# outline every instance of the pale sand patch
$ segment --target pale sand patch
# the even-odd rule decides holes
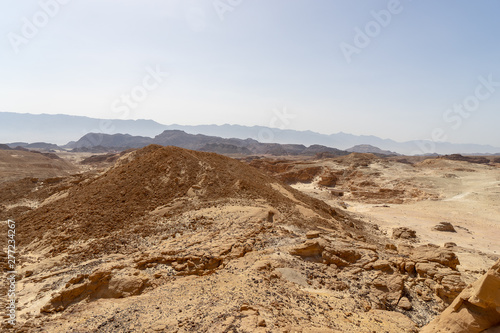
[[[500,243],[499,239],[500,231],[500,170],[481,166],[470,165],[477,172],[454,172],[459,179],[450,179],[440,176],[443,170],[428,172],[424,180],[427,186],[433,186],[441,192],[442,200],[434,201],[423,201],[398,205],[392,204],[386,206],[349,202],[349,211],[360,213],[368,219],[377,224],[391,237],[393,228],[401,226],[409,227],[417,232],[418,242],[422,244],[431,243],[438,245],[442,245],[447,242],[456,243],[459,247],[456,251],[462,264],[459,269],[464,270],[477,271],[489,268],[494,262],[496,256],[500,255]],[[432,231],[432,227],[443,221],[452,223],[457,233]]]
[[[387,163],[382,167],[377,163],[371,164],[366,170],[379,171],[381,176],[371,179],[381,186],[386,186],[395,180],[407,182],[409,189],[415,187],[430,193],[436,193],[440,200],[427,200],[410,202],[403,204],[374,204],[357,201],[353,201],[348,188],[339,187],[346,191],[344,197],[336,198],[329,194],[329,189],[319,186],[315,182],[293,184],[294,188],[333,205],[338,205],[339,201],[345,201],[349,211],[354,213],[364,220],[378,225],[391,238],[393,228],[404,226],[416,230],[418,239],[415,245],[432,243],[441,246],[448,242],[456,243],[458,247],[454,249],[462,263],[459,269],[463,271],[478,272],[474,275],[480,274],[481,270],[486,270],[494,263],[495,257],[500,255],[500,168],[457,161],[429,160],[412,167],[398,163]],[[449,222],[456,227],[456,233],[433,231],[432,227],[440,222]],[[388,194],[387,201],[392,198]]]

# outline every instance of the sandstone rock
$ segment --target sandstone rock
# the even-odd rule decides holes
[[[437,295],[448,303],[451,303],[460,293],[466,286],[462,280],[459,274],[448,274],[442,278],[439,284],[435,289]]]
[[[40,312],[47,313],[63,311],[69,306],[86,298],[90,299],[107,298],[121,298],[140,294],[146,286],[147,278],[140,275],[124,274],[114,276],[112,272],[108,270],[102,269],[96,271],[89,276],[85,275],[79,275],[71,279],[66,285],[64,289],[54,294],[48,303],[40,309]]]
[[[385,260],[378,260],[372,264],[372,268],[375,270],[381,270],[379,271],[389,272],[393,270],[389,261]]]
[[[436,275],[439,269],[439,265],[435,263],[416,263],[415,268],[416,272],[422,277],[432,277]]]
[[[436,333],[443,332],[466,333],[478,333],[500,325],[500,260],[498,260],[488,272],[475,282],[462,291],[460,294],[443,313],[422,329],[420,333]]]
[[[413,249],[411,256],[414,261],[418,263],[433,262],[449,267],[454,270],[456,270],[456,266],[460,264],[459,260],[455,253],[454,253],[448,249],[441,248],[436,246],[428,245],[424,245]]]
[[[40,308],[40,313],[49,313],[62,311],[68,306],[79,301],[83,298],[81,294],[84,294],[87,289],[87,285],[79,285],[79,286],[67,289],[53,295],[49,302],[44,306]]]
[[[332,190],[330,191],[331,195],[338,197],[344,196],[344,191],[340,190]]]
[[[320,234],[320,232],[319,231],[309,231],[306,233],[306,237],[307,239],[311,239],[318,238]]]
[[[440,222],[440,223],[433,227],[432,229],[436,231],[451,232],[456,232],[456,231],[452,224],[448,222]]]
[[[384,305],[396,306],[401,297],[404,286],[404,278],[400,275],[393,274],[391,275],[382,275],[373,280],[372,284],[376,289],[374,290],[374,294],[378,299]]]
[[[399,307],[404,310],[406,310],[408,311],[412,309],[412,305],[410,301],[409,301],[407,297],[403,297],[399,300],[398,304],[398,308]]]
[[[344,281],[340,281],[336,280],[338,281],[329,281],[326,286],[330,289],[338,291],[342,291],[350,288],[349,287],[346,283],[342,282]]]
[[[303,257],[311,257],[320,256],[323,251],[325,245],[324,242],[316,240],[309,240],[291,250],[290,249],[290,254],[295,255],[297,255]]]
[[[346,248],[342,246],[337,246],[329,244],[325,239],[310,239],[290,250],[290,254],[300,256],[309,261],[322,262],[326,264],[334,264],[340,267],[347,266],[355,262],[361,258],[361,254],[357,250],[350,248]]]
[[[328,187],[334,187],[336,184],[338,180],[338,178],[337,176],[333,174],[328,174],[330,175],[324,175],[320,177],[322,178],[318,181],[318,185],[320,185]]]
[[[405,271],[409,274],[411,275],[416,273],[415,267],[415,263],[413,262],[406,262],[405,265]]]
[[[350,263],[354,263],[360,259],[361,255],[357,250],[340,246],[331,247],[329,246],[325,248],[325,252],[331,253],[346,261]]]
[[[413,321],[403,314],[395,311],[375,310],[371,310],[367,313],[373,316],[374,319],[384,323],[390,323],[392,322],[397,323],[398,329],[399,327],[399,332],[414,333],[418,332],[417,325]],[[387,330],[374,331],[382,333]],[[363,332],[361,329],[356,332]]]
[[[86,274],[78,274],[78,275],[72,278],[67,282],[66,287],[67,289],[70,285],[82,283],[84,280],[84,279],[88,278],[88,275]]]
[[[385,249],[388,250],[397,251],[397,249],[396,245],[395,245],[391,243],[387,243],[385,246]]]
[[[259,271],[264,271],[269,269],[273,266],[272,265],[271,261],[267,260],[259,260],[255,262],[252,267],[256,270]]]
[[[425,283],[430,289],[434,291],[435,295],[441,298],[447,304],[451,303],[456,296],[466,287],[465,283],[461,279],[460,273],[439,263],[433,262],[421,262],[416,264],[415,265],[415,270],[421,278],[426,278]]]
[[[108,292],[105,293],[105,298],[119,298],[131,296],[140,294],[144,288],[147,280],[148,279],[138,276],[121,275],[123,276],[113,276],[109,282],[108,288]]]
[[[485,330],[480,333],[500,333],[500,324]]]
[[[326,264],[333,264],[337,266],[338,267],[342,267],[349,266],[349,262],[346,261],[334,254],[330,252],[324,251],[322,254],[323,262]]]
[[[412,239],[416,238],[416,231],[405,227],[397,227],[399,228],[394,228],[393,231],[392,237],[395,239]]]

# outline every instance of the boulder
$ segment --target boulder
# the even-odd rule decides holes
[[[404,310],[406,310],[408,311],[412,309],[412,305],[410,301],[409,301],[407,297],[401,297],[401,298],[398,303],[398,307]]]
[[[312,257],[316,257],[321,256],[322,253],[325,245],[326,245],[324,241],[322,240],[309,240],[307,241],[306,241],[300,245],[290,250],[290,254],[300,256],[305,258]]]
[[[390,275],[381,275],[373,280],[371,283],[374,288],[372,290],[374,295],[382,304],[382,308],[389,306],[393,307],[397,305],[402,295],[403,290],[404,286],[404,280],[402,276],[395,274]]]
[[[392,237],[395,239],[412,239],[416,238],[416,231],[408,228],[406,227],[397,227],[399,228],[394,228],[393,231]]]
[[[339,197],[344,196],[344,191],[340,190],[332,190],[330,191],[331,195]]]
[[[113,276],[109,282],[108,291],[103,296],[106,298],[118,298],[127,297],[140,294],[144,288],[147,280],[146,278],[140,276],[130,275],[122,275],[118,276]]]
[[[405,265],[405,270],[408,274],[412,275],[416,273],[415,264],[414,262],[406,262]]]
[[[372,264],[372,268],[375,270],[378,270],[386,272],[390,272],[393,270],[389,261],[385,260],[377,260]]]
[[[432,230],[446,232],[456,232],[456,231],[452,224],[448,222],[440,222],[440,223],[433,227]]]
[[[460,263],[455,253],[448,249],[429,244],[429,245],[420,246],[414,249],[413,250],[411,256],[414,262],[419,263],[425,263],[434,262],[450,268],[456,271],[456,268]]]

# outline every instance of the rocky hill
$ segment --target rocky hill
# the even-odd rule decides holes
[[[0,149],[0,183],[11,180],[20,179],[26,177],[46,178],[47,177],[56,177],[70,174],[77,171],[76,167],[52,153],[41,153],[37,151],[29,151],[25,149]]]
[[[443,159],[459,161],[465,161],[471,163],[484,164],[488,164],[491,162],[489,158],[482,156],[463,156],[459,154],[454,154],[450,155],[446,155],[441,157]]]
[[[363,144],[361,145],[357,145],[347,149],[345,150],[349,152],[362,153],[370,153],[385,156],[393,156],[400,155],[396,153],[388,150],[383,150],[377,147],[367,144]]]

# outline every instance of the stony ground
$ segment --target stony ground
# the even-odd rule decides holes
[[[89,159],[78,175],[57,174],[51,179],[23,179],[0,184],[3,195],[1,220],[16,218],[20,250],[18,271],[19,321],[14,330],[24,332],[416,332],[434,318],[456,299],[470,281],[479,277],[495,259],[495,241],[479,252],[457,238],[453,242],[430,242],[425,233],[406,220],[396,223],[387,216],[377,216],[374,212],[410,208],[425,202],[430,204],[449,199],[450,188],[458,189],[457,184],[479,184],[484,177],[499,180],[497,166],[482,166],[462,161],[427,161],[411,164],[381,159],[368,154],[354,154],[343,158],[301,162],[259,159],[243,163],[218,155],[168,147],[150,146],[121,156]],[[474,270],[470,267],[481,257],[484,265]],[[469,266],[464,270],[460,265],[464,257]],[[460,235],[462,225],[452,220]],[[0,230],[6,235],[6,223],[1,223]],[[462,227],[477,232],[470,224]],[[469,250],[469,256],[455,255]],[[489,198],[493,204],[496,197],[483,194]]]

